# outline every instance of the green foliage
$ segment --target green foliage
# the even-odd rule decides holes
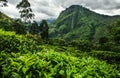
[[[34,14],[32,13],[32,9],[29,7],[31,6],[28,0],[22,0],[16,7],[21,10],[18,12],[21,14],[20,17],[23,18],[23,19],[26,23],[28,19],[29,20],[33,18],[34,18]]]
[[[73,45],[71,46],[75,47],[79,50],[84,52],[87,51],[85,52],[90,52],[92,47],[91,43],[87,40],[81,40],[77,41],[79,40],[74,40],[70,42],[69,45]]]
[[[112,47],[113,43],[109,42],[109,38],[107,37],[102,37],[99,39],[100,49],[106,51],[110,51],[113,46]]]
[[[57,38],[55,39],[49,39],[48,44],[56,46],[66,46],[66,44],[67,44],[65,40]]]
[[[113,32],[111,33],[113,33],[114,41],[118,44],[120,44],[120,23],[119,25],[120,21],[118,21],[116,27],[112,28]]]
[[[29,39],[21,35],[16,35],[15,32],[6,32],[0,29],[0,51],[4,51],[9,53],[12,52],[23,52],[23,53],[27,51],[28,53],[28,51],[32,51],[33,52],[35,50],[37,50],[37,46],[35,41],[33,39]]]
[[[14,32],[15,30],[16,34],[26,34],[26,25],[19,19],[15,20],[15,22],[13,24]]]
[[[88,55],[89,55],[96,58],[100,60],[103,60],[110,64],[114,65],[114,67],[118,70],[120,70],[120,60],[119,62],[120,57],[120,53],[119,52],[117,53],[118,52],[105,51],[91,51],[93,52],[89,52]]]
[[[108,30],[106,30],[110,33],[106,36],[104,36],[99,39],[100,49],[106,51],[111,51],[120,52],[120,46],[119,48],[120,44],[120,22],[118,19],[118,21],[111,23],[113,24],[108,25]]]
[[[92,51],[94,52],[90,52],[89,55],[91,55],[99,59],[104,60],[105,60],[109,63],[114,64],[119,64],[120,63],[119,58],[120,60],[120,53],[113,52],[107,51]]]
[[[48,49],[43,49],[43,51],[39,52],[36,54],[31,54],[29,53],[21,55],[18,53],[11,53],[11,55],[7,55],[7,61],[4,62],[4,64],[2,64],[2,75],[3,77],[16,78],[52,78],[50,77],[59,78],[78,78],[95,77],[100,78],[104,77],[111,78],[120,77],[120,73],[112,67],[106,63],[102,61],[96,60],[94,58],[88,57],[83,57],[80,59],[76,57],[70,56],[72,55],[67,55],[64,53],[60,53],[54,52],[54,50],[53,49],[47,50]],[[1,61],[4,59],[5,53],[1,53],[1,58],[2,60],[0,60]]]
[[[14,20],[9,17],[6,15],[2,13],[0,13],[0,28],[6,31],[14,31],[18,34],[26,34],[26,30],[27,32],[26,27],[25,23],[24,23],[19,19]]]
[[[36,21],[33,21],[32,26],[30,26],[30,30],[29,33],[34,34],[32,35],[38,34],[39,30],[39,29],[38,25]]]
[[[0,0],[0,7],[8,6],[7,3],[9,1],[5,0]]]
[[[89,53],[87,52],[83,54],[83,52],[78,51],[81,50],[84,51],[88,51],[89,46],[90,46],[88,41],[81,41],[72,43],[71,45],[75,45],[72,48],[64,46],[67,43],[63,40],[59,39],[53,40],[48,41],[49,44],[53,44],[51,45],[50,45],[42,43],[42,39],[38,38],[36,34],[36,36],[30,34],[24,35],[18,35],[14,32],[7,32],[0,29],[0,74],[1,78],[44,78],[80,78],[95,77],[100,78],[104,77],[111,78],[119,78],[120,76],[120,72],[116,70],[113,66],[106,63],[107,62],[97,60],[87,55],[87,53],[92,56],[91,52]],[[104,56],[105,60],[109,55],[109,59],[116,58],[115,61],[119,61],[117,60],[120,59],[119,55],[116,55],[112,53],[112,54]],[[79,49],[79,50],[77,50],[74,49],[74,48],[75,47]],[[43,44],[42,46],[39,44]],[[51,46],[54,45],[56,46]],[[97,56],[100,54],[96,55]]]
[[[3,30],[9,31],[14,29],[11,22],[7,19],[3,19],[1,20],[0,21],[0,28],[5,29]]]
[[[12,25],[14,21],[12,20],[14,19],[12,19],[1,12],[0,13],[0,28],[5,29],[3,30],[9,31],[14,29]]]
[[[49,36],[48,32],[49,28],[47,23],[46,20],[42,20],[39,28],[41,33],[40,32],[41,38],[45,40],[49,38]]]
[[[111,23],[109,22],[113,22],[119,19],[120,19],[120,16],[110,16],[98,14],[84,7],[77,5],[72,5],[72,6],[61,12],[60,15],[55,22],[54,22],[50,25],[51,27],[50,32],[50,36],[57,38],[61,38],[67,40],[82,39],[82,40],[86,39],[92,41],[98,41],[100,37],[105,36],[109,34],[107,30],[107,25]]]
[[[27,34],[24,36],[28,38],[26,39],[31,39],[35,41],[36,43],[36,44],[40,45],[45,43],[43,39],[40,39],[42,38],[38,35]]]

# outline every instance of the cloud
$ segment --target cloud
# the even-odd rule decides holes
[[[117,9],[109,10],[104,10],[96,9],[98,10],[93,10],[97,13],[98,13],[106,15],[111,15],[109,16],[116,15],[120,15],[120,9],[116,10]]]
[[[0,7],[0,11],[13,18],[18,18],[19,17],[19,13],[17,9],[16,9],[14,5],[8,3],[8,6],[10,7]]]
[[[17,4],[22,0],[6,0],[11,4]]]
[[[62,6],[66,8],[66,7],[70,7],[69,6],[74,4],[74,5],[78,4],[76,5],[81,5],[89,7],[93,9],[104,9],[102,10],[110,9],[108,10],[112,9],[116,9],[120,8],[120,0],[61,0],[56,2],[61,3]]]
[[[96,9],[109,10],[116,9],[120,9],[120,2],[117,0],[97,0],[93,2],[88,2],[84,5],[91,7],[92,9]]]
[[[42,19],[57,18],[59,16],[60,12],[66,8],[67,8],[72,5],[82,5],[98,13],[103,14],[112,15],[116,15],[120,13],[120,0],[29,0],[29,1],[31,4],[31,9],[32,7],[34,14],[35,12],[35,20],[40,21]],[[19,10],[16,9],[16,5],[22,0],[8,0],[9,4],[9,7],[1,8],[0,6],[0,11],[1,11],[5,13],[13,18],[18,18],[19,16]]]
[[[57,2],[54,0],[43,0],[45,1],[41,0],[30,0],[31,5],[33,10],[36,14],[35,13],[37,20],[39,16],[40,18],[38,19],[46,19],[53,18],[57,18],[59,14],[63,9],[64,11],[64,8],[60,5],[55,3]],[[39,15],[44,15],[40,17]],[[36,3],[36,4],[35,5],[35,3]],[[42,18],[43,17],[45,18]]]

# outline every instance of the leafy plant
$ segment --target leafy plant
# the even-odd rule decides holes
[[[35,41],[32,39],[28,39],[27,37],[20,35],[15,34],[15,32],[8,32],[1,30],[0,31],[0,51],[4,51],[9,53],[12,52],[22,52],[20,53],[31,51],[38,50],[37,46],[36,41]]]
[[[105,62],[102,61],[102,62],[91,57],[83,57],[80,59],[76,57],[69,55],[64,54],[66,53],[60,53],[56,52],[55,53],[53,49],[47,50],[49,49],[43,49],[42,51],[37,53],[38,54],[31,54],[29,53],[21,55],[13,53],[12,52],[10,57],[8,57],[8,63],[4,63],[6,64],[2,66],[3,72],[2,70],[3,76],[3,77],[7,77],[11,78],[15,77],[16,78],[52,78],[50,77],[59,78],[77,78],[92,77],[96,77],[98,78],[103,77],[112,78],[116,77],[120,77],[119,72]],[[3,54],[4,56],[4,53]]]

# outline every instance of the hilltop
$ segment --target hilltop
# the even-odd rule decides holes
[[[58,20],[56,20],[51,24],[50,35],[52,37],[61,38],[67,40],[78,40],[80,39],[85,40],[85,39],[97,41],[100,37],[105,36],[109,34],[107,31],[107,27],[110,23],[114,22],[119,19],[120,19],[120,16],[119,15],[115,16],[111,16],[99,14],[88,9],[84,7],[77,5],[73,5],[68,8],[65,9],[67,10],[62,11],[57,19]]]

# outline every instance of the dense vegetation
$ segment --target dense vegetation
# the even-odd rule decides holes
[[[36,43],[37,41],[32,38],[28,38],[28,36],[18,35],[13,32],[8,32],[1,30],[0,29],[0,33],[1,37],[0,38],[2,42],[0,42],[0,45],[5,48],[2,49],[1,47],[0,57],[1,77],[6,78],[4,77],[15,78],[36,78],[43,77],[47,78],[52,77],[58,78],[57,77],[71,78],[75,78],[94,77],[108,77],[106,78],[120,77],[119,72],[115,67],[115,66],[110,65],[104,61],[100,61],[92,57],[85,53],[75,49],[71,47],[65,47],[61,46],[61,47],[43,43],[41,43],[42,45]],[[28,39],[27,41],[25,40]],[[2,43],[3,42],[5,43]],[[65,49],[67,50],[64,50]]]
[[[108,34],[107,27],[111,22],[115,22],[116,20],[120,19],[120,16],[113,16],[101,15],[90,10],[84,7],[77,5],[73,5],[71,6],[65,10],[61,12],[59,16],[55,22],[54,22],[49,26],[51,27],[50,31],[51,37],[55,37],[64,39],[68,41],[68,40],[70,41],[74,39],[78,40],[82,39],[84,40],[86,39],[91,41],[95,41],[95,42],[99,40],[99,38],[103,36],[107,36]]]
[[[36,21],[31,22],[27,22],[27,21],[30,17],[27,18],[26,16],[20,17],[26,20],[23,22],[19,19],[14,20],[4,14],[0,12],[0,77],[3,78],[95,78],[120,78],[120,60],[119,62],[120,56],[120,21],[116,21],[119,17],[114,16],[114,17],[99,15],[83,7],[79,6],[72,6],[69,8],[67,8],[67,10],[62,12],[58,19],[52,25],[53,28],[47,24],[46,20],[42,20],[42,21],[39,26]],[[50,29],[51,34],[55,36],[55,35],[58,37],[53,38],[49,37],[48,29],[49,30]],[[30,7],[29,3],[25,2],[29,5],[25,7]],[[18,8],[22,6],[18,5]],[[112,22],[109,25],[108,22]],[[81,16],[79,16],[79,11],[80,13]],[[70,23],[69,19],[70,21],[71,19],[71,25]],[[24,7],[21,8],[24,10]],[[5,1],[7,0],[2,0]],[[91,14],[90,16],[88,15]],[[80,17],[80,22],[79,20]]]

